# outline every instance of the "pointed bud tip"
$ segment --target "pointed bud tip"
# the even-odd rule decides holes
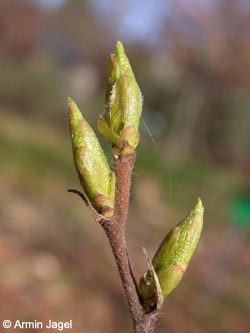
[[[194,208],[194,211],[198,213],[203,213],[204,211],[204,207],[200,198],[198,196],[197,201],[197,202]]]
[[[121,41],[118,40],[116,44],[116,50],[115,50],[117,57],[118,57],[123,54],[125,53],[124,48],[124,47]]]
[[[131,75],[133,73],[132,70],[132,69],[126,54],[124,48],[123,44],[119,41],[117,41],[115,52],[115,56],[118,62],[119,69],[120,73],[120,75],[125,74],[125,72],[129,71]]]
[[[83,117],[81,112],[75,102],[69,97],[67,99],[68,104],[69,116],[72,120],[73,121],[81,120]]]
[[[76,107],[76,105],[72,98],[68,97],[67,98],[67,105],[69,109],[72,109]]]

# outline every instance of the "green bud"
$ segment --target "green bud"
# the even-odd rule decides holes
[[[198,243],[202,229],[204,209],[201,201],[199,198],[197,204],[185,220],[181,222],[167,234],[157,251],[152,261],[153,266],[157,275],[161,287],[162,293],[164,298],[171,293],[174,288],[179,284],[186,270]],[[149,310],[155,307],[157,303],[154,279],[149,271],[140,279],[140,288],[142,299],[145,309]]]
[[[108,82],[106,96],[105,119],[101,116],[98,123],[99,131],[105,136],[107,140],[111,142],[115,151],[122,155],[132,154],[139,141],[139,134],[138,130],[142,107],[142,98],[141,93],[130,64],[123,47],[122,43],[118,41],[116,47],[115,54],[111,54],[108,67]]]
[[[93,206],[100,214],[107,218],[112,217],[114,205],[115,181],[115,175],[110,169],[105,155],[95,134],[91,127],[83,117],[75,102],[69,98],[68,101],[69,119],[72,142],[72,147],[74,158],[75,166],[79,176],[81,184],[85,193]]]

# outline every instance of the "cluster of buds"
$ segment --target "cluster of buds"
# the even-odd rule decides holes
[[[104,118],[100,116],[98,123],[99,130],[111,144],[116,154],[123,155],[133,154],[139,140],[139,134],[138,129],[142,106],[142,99],[140,90],[121,42],[117,42],[115,54],[110,55],[108,70],[108,78],[105,113]],[[69,98],[68,103],[70,128],[75,166],[79,176],[81,184],[87,198],[96,211],[105,218],[108,219],[112,217],[114,209],[115,195],[115,176],[113,171],[109,167],[107,159],[93,130],[84,118],[74,101]]]
[[[138,130],[142,107],[142,96],[130,64],[123,47],[122,43],[118,41],[116,48],[115,54],[111,54],[108,67],[108,83],[106,95],[105,113],[104,117],[100,116],[98,122],[98,126],[99,130],[103,135],[112,145],[115,152],[121,155],[128,155],[133,153],[139,141],[139,134]]]
[[[105,111],[104,117],[100,116],[98,122],[99,131],[111,144],[115,155],[125,156],[133,153],[139,141],[139,134],[138,130],[142,107],[142,96],[130,64],[121,42],[117,42],[115,53],[110,55],[108,70],[108,83],[107,87]],[[155,272],[148,270],[141,279],[139,285],[141,302],[146,312],[152,312],[158,305],[158,282],[164,299],[180,282],[198,243],[202,229],[204,208],[199,198],[197,204],[188,216],[167,234],[156,253],[152,261],[152,266]],[[116,176],[109,166],[107,159],[93,130],[84,118],[74,101],[69,98],[68,103],[70,128],[75,166],[86,197],[89,202],[99,215],[108,220],[113,216],[115,206]],[[158,281],[154,279],[156,274]]]
[[[186,270],[198,243],[203,225],[203,219],[204,209],[201,201],[199,198],[196,205],[189,215],[167,234],[154,256],[152,263],[161,287],[162,296],[165,298],[174,290],[181,280]],[[157,293],[155,281],[151,271],[149,271],[140,279],[140,289],[143,306],[147,312],[151,312],[157,305]]]

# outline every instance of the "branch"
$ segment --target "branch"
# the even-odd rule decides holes
[[[125,225],[127,216],[129,201],[131,179],[131,175],[135,159],[135,154],[124,156],[115,156],[115,170],[117,179],[116,190],[116,198],[114,214],[110,221],[105,222],[102,224],[110,243],[116,262],[122,283],[128,303],[134,326],[140,321],[143,315],[143,309],[140,302],[137,290],[137,287],[128,256],[125,232]]]
[[[158,292],[159,298],[159,305],[156,310],[150,313],[146,313],[140,302],[140,297],[138,289],[128,254],[125,232],[125,226],[128,210],[131,180],[131,175],[135,159],[135,154],[124,156],[115,156],[115,170],[117,179],[116,192],[116,198],[114,214],[110,221],[103,221],[102,226],[105,231],[110,243],[120,276],[129,307],[130,312],[133,322],[135,333],[153,333],[157,322],[160,316],[160,311],[162,304],[162,296],[160,292]]]

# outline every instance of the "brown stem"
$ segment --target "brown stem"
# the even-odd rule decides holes
[[[115,171],[117,180],[116,187],[116,195],[115,210],[112,222],[113,223],[125,226],[128,210],[130,193],[131,181],[131,175],[135,160],[135,154],[125,156],[121,156],[115,155]]]
[[[128,303],[131,316],[133,321],[135,333],[153,333],[155,327],[160,315],[160,311],[158,310],[149,314],[145,314],[142,306],[141,306],[137,287],[128,256],[125,233],[125,226],[129,203],[131,180],[131,175],[136,155],[132,154],[127,156],[116,156],[115,161],[115,168],[117,180],[116,189],[116,197],[115,208],[113,217],[109,221],[103,220],[101,224],[105,231],[110,243],[116,262],[124,290]]]
[[[158,310],[149,314],[144,315],[141,319],[139,323],[135,326],[135,328],[134,332],[137,333],[154,333],[155,328],[160,317],[160,313]]]
[[[105,227],[104,228],[109,240],[115,259],[118,269],[124,290],[128,302],[130,313],[135,327],[141,319],[143,315],[143,311],[139,301],[136,288],[133,277],[130,270],[129,261],[127,254],[127,248],[125,238],[125,233],[123,228],[123,230],[111,227]]]
[[[110,243],[116,262],[122,283],[128,303],[131,316],[135,327],[143,315],[143,310],[138,297],[137,289],[131,268],[127,251],[127,247],[125,233],[125,224],[127,217],[129,202],[131,179],[131,175],[135,159],[135,154],[125,156],[117,156],[115,159],[115,168],[117,180],[116,189],[116,198],[114,214],[110,221],[103,221],[102,225],[106,233]]]

